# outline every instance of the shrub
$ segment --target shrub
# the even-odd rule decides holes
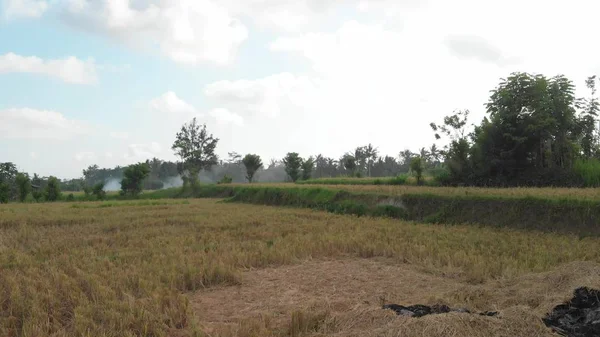
[[[98,200],[104,200],[106,196],[106,193],[104,189],[105,184],[104,182],[100,182],[96,184],[95,184],[92,189],[92,193],[96,198]]]
[[[67,202],[71,202],[75,201],[75,199],[73,193],[71,193],[67,196],[66,200]]]
[[[35,189],[32,193],[32,195],[33,199],[37,202],[42,202],[43,200],[44,195],[43,192],[38,189]]]
[[[600,186],[600,160],[596,159],[580,160],[582,159],[576,161],[574,165],[573,170],[583,181],[584,185],[587,187],[596,187]]]
[[[31,181],[27,173],[18,173],[15,179],[18,191],[18,197],[20,202],[24,202],[31,189]]]
[[[226,174],[216,183],[219,184],[231,184],[233,180],[234,179],[230,176]]]
[[[1,182],[0,183],[0,203],[8,203],[9,199],[9,197],[10,189],[8,184]]]
[[[51,202],[59,200],[61,196],[60,184],[59,180],[55,177],[53,176],[49,176],[47,184],[45,190],[45,197],[46,201],[50,201]]]
[[[445,185],[449,185],[451,182],[451,175],[449,171],[447,169],[443,168],[435,168],[437,169],[432,169],[429,173],[432,177],[434,182],[435,182],[440,185],[444,186]]]
[[[143,182],[148,176],[150,172],[150,166],[146,163],[138,163],[129,166],[124,170],[123,174],[123,178],[121,182],[121,195],[127,195],[136,196],[140,194],[143,188]]]
[[[423,173],[423,161],[421,157],[416,157],[411,160],[410,167],[411,170],[415,176],[417,181],[417,185],[421,185],[422,181]]]

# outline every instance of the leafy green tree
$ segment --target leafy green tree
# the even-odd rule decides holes
[[[578,122],[581,130],[581,145],[584,158],[589,159],[595,156],[598,151],[598,136],[596,126],[598,114],[600,111],[600,103],[596,95],[597,91],[596,86],[596,76],[591,76],[586,81],[586,85],[591,93],[590,97],[584,100],[584,107],[582,113],[580,114]]]
[[[46,201],[50,201],[51,202],[59,200],[61,196],[60,184],[59,180],[55,177],[51,175],[48,179],[45,189],[45,197]]]
[[[101,180],[101,173],[100,169],[98,165],[91,165],[87,167],[89,168],[83,170],[83,175],[85,183],[88,186],[92,186],[99,180]]]
[[[301,166],[302,172],[302,180],[308,180],[311,178],[313,169],[314,169],[314,159],[312,156],[307,159],[303,161],[302,162]]]
[[[0,182],[0,204],[4,203],[8,203],[9,201],[10,192],[10,188],[8,184],[1,181]]]
[[[4,163],[0,163],[0,183],[4,183],[8,189],[7,195],[9,200],[15,200],[18,194],[16,182],[16,177],[18,173],[17,167],[14,163],[10,162],[6,162]]]
[[[301,174],[302,159],[297,152],[289,152],[282,161],[284,165],[286,174],[288,175],[293,182],[296,182],[300,178]]]
[[[423,164],[423,159],[420,157],[416,157],[411,160],[410,167],[411,171],[412,171],[416,178],[418,186],[419,185],[421,185],[423,176],[424,165]]]
[[[147,178],[150,172],[150,168],[148,164],[143,162],[128,166],[123,173],[123,177],[121,183],[121,194],[124,195],[137,196],[142,192],[144,180]]]
[[[355,157],[349,154],[345,154],[340,161],[342,165],[346,171],[350,172],[351,176],[354,176],[356,172],[357,166]]]
[[[92,189],[92,193],[96,198],[98,200],[104,200],[106,196],[106,191],[104,190],[105,184],[104,182],[99,182],[94,185]]]
[[[183,181],[188,182],[197,183],[198,173],[202,170],[210,170],[210,168],[218,163],[218,158],[215,152],[219,139],[213,137],[212,133],[209,136],[205,123],[201,128],[194,117],[191,122],[183,125],[180,131],[176,135],[176,139],[172,145],[172,149],[176,155],[180,157],[182,162],[178,167],[180,174],[187,179]]]
[[[243,158],[242,162],[246,169],[246,178],[250,184],[252,182],[255,174],[263,165],[262,161],[259,155],[253,154],[248,154]]]
[[[15,179],[18,190],[18,197],[20,202],[24,202],[28,194],[30,193],[31,189],[31,181],[28,174],[26,173],[18,173]]]
[[[42,180],[37,173],[34,173],[31,183],[33,189],[32,194],[33,197],[36,202],[40,202],[42,200],[43,196],[43,190],[45,187]]]
[[[377,159],[379,150],[370,143],[369,144],[363,147],[363,152],[366,159],[367,172],[367,176],[371,177],[371,171],[374,164]]]

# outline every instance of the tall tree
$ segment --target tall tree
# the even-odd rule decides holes
[[[341,159],[340,162],[344,169],[349,172],[353,177],[356,173],[357,167],[357,165],[355,157],[349,154],[345,154]]]
[[[586,81],[586,85],[591,94],[590,97],[584,100],[584,106],[578,120],[581,131],[581,144],[583,155],[586,159],[592,158],[598,152],[598,136],[596,127],[598,114],[600,111],[600,103],[596,95],[597,91],[596,86],[596,76],[591,76]]]
[[[311,178],[313,169],[314,169],[314,159],[312,156],[307,159],[302,161],[301,167],[302,169],[302,180],[308,180]]]
[[[28,194],[30,193],[31,189],[31,181],[28,174],[26,173],[18,173],[15,179],[18,190],[18,194],[19,201],[24,202]]]
[[[248,154],[243,158],[242,162],[246,169],[246,178],[250,184],[251,184],[256,173],[263,165],[262,161],[259,155],[253,154]]]
[[[150,172],[150,168],[147,163],[143,162],[144,163],[139,163],[128,166],[124,171],[123,178],[121,182],[121,194],[124,195],[137,196],[142,192],[143,186],[143,182],[148,176]]]
[[[4,163],[0,163],[0,183],[6,184],[8,192],[5,193],[8,195],[9,200],[14,200],[17,196],[17,187],[15,179],[18,173],[17,167],[14,163],[10,162],[6,162]]]
[[[198,178],[198,173],[202,170],[210,170],[210,168],[218,163],[218,158],[215,152],[219,139],[214,138],[212,134],[208,134],[205,123],[201,127],[197,122],[196,118],[193,118],[191,122],[183,125],[179,133],[177,133],[176,138],[172,146],[172,150],[181,158],[180,173],[184,176],[194,181]]]
[[[8,184],[2,181],[0,181],[0,204],[4,204],[9,202],[10,197],[9,192],[10,194],[10,188]]]
[[[300,177],[301,173],[302,159],[297,152],[289,152],[282,160],[285,167],[285,171],[291,180],[295,183]]]
[[[423,163],[423,159],[420,157],[416,157],[412,159],[410,164],[410,168],[413,174],[415,175],[417,182],[418,185],[421,185],[422,181],[424,167]]]
[[[371,170],[374,163],[378,156],[378,149],[375,147],[370,143],[369,144],[363,147],[363,151],[366,162],[367,175],[370,177],[371,175]]]
[[[50,202],[59,200],[61,196],[60,184],[59,180],[55,177],[51,175],[48,179],[45,189],[45,193],[46,201],[50,201]]]

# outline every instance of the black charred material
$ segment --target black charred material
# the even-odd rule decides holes
[[[397,314],[402,316],[415,317],[420,317],[432,314],[439,314],[452,312],[465,313],[472,313],[467,309],[463,308],[453,309],[445,305],[438,305],[428,306],[419,304],[410,306],[404,306],[396,304],[386,304],[388,305],[383,305],[383,309],[387,309],[392,310]],[[487,312],[480,313],[480,315],[489,316],[495,316],[499,313],[486,311]]]
[[[571,300],[555,307],[542,321],[556,332],[564,336],[573,337],[593,337],[600,336],[600,291],[598,290],[585,287],[580,287],[575,290]]]

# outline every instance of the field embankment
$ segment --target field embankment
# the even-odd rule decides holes
[[[328,211],[333,213],[388,217],[437,224],[471,224],[573,234],[584,236],[593,235],[600,235],[600,202],[584,198],[561,198],[553,197],[547,198],[513,195],[486,195],[482,193],[444,194],[444,190],[436,190],[437,193],[419,193],[415,190],[402,194],[378,193],[377,190],[343,189],[309,186],[241,185],[234,186],[216,185],[205,185],[188,196],[218,198],[229,198],[229,201],[265,205],[302,207]]]

